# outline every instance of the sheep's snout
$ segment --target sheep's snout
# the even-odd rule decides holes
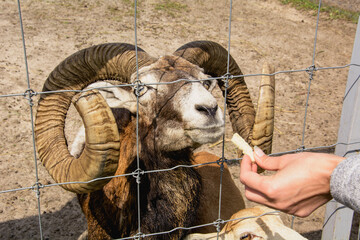
[[[197,105],[199,104],[195,105],[195,109],[201,113],[202,114],[204,114],[211,117],[215,117],[218,107],[218,105],[213,106],[201,105]]]
[[[201,129],[205,128],[222,127],[224,123],[223,115],[222,111],[218,106],[218,104],[214,96],[199,83],[194,83],[186,97],[181,104],[184,122],[188,125],[187,128],[196,128]]]
[[[194,83],[188,93],[186,98],[183,98],[182,102],[179,103],[179,108],[183,118],[185,134],[191,138],[195,143],[203,144],[218,141],[223,134],[224,118],[222,110],[219,107],[215,98],[212,94],[199,83]]]

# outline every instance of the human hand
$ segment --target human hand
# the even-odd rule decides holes
[[[330,190],[330,176],[335,167],[345,158],[334,155],[321,153],[312,153],[306,152],[295,154],[289,154],[277,157],[271,157],[264,154],[260,148],[255,148],[255,160],[258,166],[266,170],[277,171],[274,175],[268,176],[262,176],[257,173],[257,168],[256,164],[252,163],[249,156],[245,155],[241,163],[240,174],[240,180],[245,186],[245,196],[250,200],[297,216],[304,217],[308,216],[316,209],[331,199]]]

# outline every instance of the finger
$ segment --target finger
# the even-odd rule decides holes
[[[318,208],[326,203],[331,199],[330,195],[325,194],[321,194],[310,198],[307,198],[299,202],[290,207],[288,213],[301,217],[306,217],[308,216]]]
[[[295,215],[298,216],[306,216],[304,215],[308,212],[309,214],[312,210],[309,209],[314,209],[313,204],[309,206],[308,199],[301,201],[292,203],[292,202],[282,200],[282,202],[273,199],[269,199],[267,196],[260,192],[254,189],[247,187],[245,187],[245,196],[248,200],[262,204],[272,208],[280,210],[289,214]]]
[[[257,164],[256,163],[252,163],[251,168],[252,172],[258,173],[257,172]]]
[[[269,200],[265,195],[260,192],[248,187],[245,187],[245,196],[248,200],[259,203],[260,204],[266,205],[270,207],[273,207],[273,205],[271,201],[269,201]]]
[[[240,165],[240,169],[242,172],[246,172],[251,171],[252,167],[252,163],[250,157],[248,155],[244,155]]]
[[[254,149],[254,157],[257,164],[262,168],[266,170],[275,171],[279,170],[279,169],[281,165],[281,157],[271,157],[266,155],[259,147],[255,146]]]
[[[240,169],[244,169],[242,170],[243,172],[250,171],[257,173],[257,164],[252,162],[250,157],[248,155],[244,155],[242,162],[241,160],[241,165]]]
[[[252,163],[250,157],[248,155],[244,155],[240,165],[240,180],[244,185],[245,183],[243,181],[242,176],[244,176],[248,173],[252,171]]]
[[[245,156],[241,162],[240,171],[240,180],[245,186],[253,189],[257,191],[262,192],[266,189],[269,183],[270,178],[267,176],[263,176],[259,175],[256,171],[252,171],[254,168],[251,162],[250,158]]]
[[[275,201],[271,200],[270,200],[264,195],[262,193],[250,188],[246,187],[245,190],[245,197],[250,201],[265,205],[271,208],[277,209],[289,214],[294,215],[301,217],[306,217],[318,207],[314,205],[313,202],[308,201],[308,199],[305,200],[292,205],[287,204],[287,202],[279,203]],[[309,202],[312,203],[310,206]]]

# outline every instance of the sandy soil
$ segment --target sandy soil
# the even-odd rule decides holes
[[[30,0],[22,3],[22,11],[28,57],[30,88],[36,91],[41,91],[42,85],[47,76],[60,61],[77,50],[96,44],[108,42],[123,42],[134,43],[133,7],[129,0],[116,1],[112,0],[104,1],[94,0],[64,1],[50,0],[44,1]],[[260,73],[263,62],[270,62],[279,70],[304,69],[312,65],[312,60],[316,18],[312,13],[298,11],[288,6],[281,5],[277,0],[256,0],[250,1],[240,0],[234,1],[231,30],[231,53],[245,74]],[[194,40],[210,40],[218,42],[226,47],[228,42],[228,29],[229,1],[201,0],[192,1],[186,0],[173,7],[161,7],[160,1],[140,1],[138,11],[138,44],[154,57],[171,53],[181,45]],[[35,163],[38,169],[40,184],[54,183],[41,164],[34,162],[29,101],[22,96],[0,98],[0,191],[32,186],[36,181]],[[330,145],[336,142],[342,102],[347,76],[348,69],[317,71],[312,82],[308,113],[305,130],[305,147]],[[305,104],[309,78],[307,72],[288,74],[280,74],[276,76],[276,116],[273,152],[280,152],[297,149],[301,146]],[[23,93],[28,89],[26,77],[18,14],[16,2],[11,0],[2,0],[0,16],[0,95]],[[87,227],[74,195],[58,187],[41,189],[40,199],[42,230],[45,239],[76,239]],[[0,194],[0,239],[39,239],[38,208],[36,192],[29,190]],[[332,22],[323,14],[320,22],[316,51],[315,66],[320,67],[342,66],[349,63],[356,29],[355,24],[338,20]],[[309,217],[295,220],[293,228],[311,239],[320,239],[324,208],[320,208]],[[254,101],[257,99],[258,77],[247,77],[246,80]],[[236,157],[236,151],[232,144],[225,143],[225,157],[230,158]],[[220,155],[221,145],[213,147],[206,146],[205,149]],[[238,177],[239,169],[238,165],[231,166],[234,178],[239,184]],[[292,216],[284,215],[283,218],[288,225]],[[227,125],[227,138],[231,136],[230,125]],[[36,112],[37,97],[33,97],[34,108]]]

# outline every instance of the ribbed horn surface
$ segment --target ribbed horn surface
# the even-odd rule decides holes
[[[86,181],[98,177],[112,175],[116,171],[119,143],[114,129],[116,125],[111,118],[112,114],[108,109],[106,102],[94,93],[82,97],[86,103],[82,104],[83,100],[78,101],[80,113],[83,118],[86,129],[86,138],[85,149],[79,159],[75,159],[69,153],[64,133],[65,118],[75,92],[50,93],[44,94],[40,98],[36,116],[35,126],[36,144],[40,159],[56,182]],[[81,50],[72,55],[59,64],[52,72],[44,84],[43,91],[72,90],[81,90],[91,83],[101,80],[117,80],[129,84],[131,75],[136,71],[135,47],[129,44],[115,43],[94,46]],[[62,185],[65,189],[79,193],[92,191],[100,188],[107,181],[101,181],[88,184],[80,184]],[[139,69],[156,61],[140,48],[138,49]]]
[[[259,89],[259,95],[256,114],[255,121],[253,129],[253,137],[251,142],[253,146],[258,146],[267,154],[271,153],[273,133],[274,127],[274,116],[275,94],[275,75],[263,75],[261,81]],[[270,74],[274,73],[274,69],[267,62],[263,66],[263,74]]]

